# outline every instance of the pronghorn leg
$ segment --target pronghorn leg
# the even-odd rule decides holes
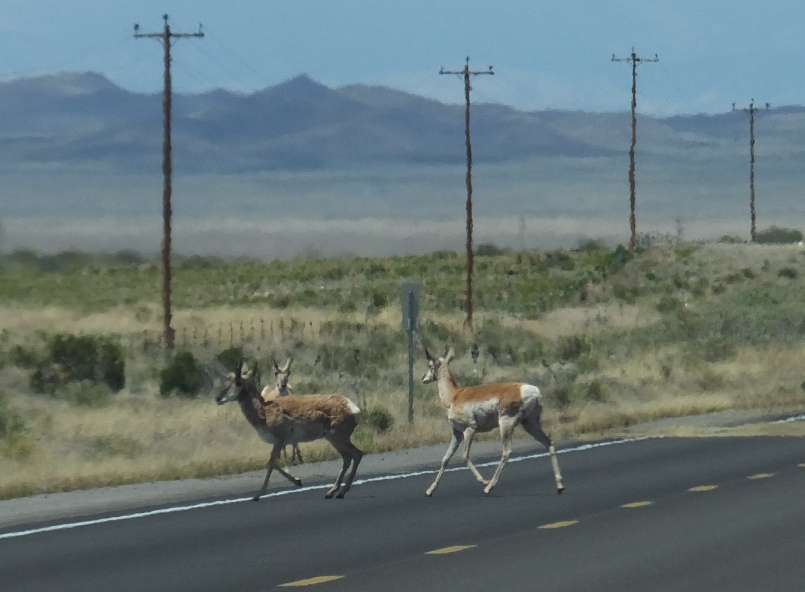
[[[267,472],[262,486],[253,498],[253,501],[259,501],[260,497],[266,493],[267,488],[270,476],[273,470],[277,470],[282,475],[296,486],[301,486],[301,480],[294,477],[289,473],[284,470],[278,465],[278,461],[282,448],[283,448],[281,444],[274,444],[269,460],[266,466]]]
[[[475,428],[469,427],[464,431],[465,443],[463,453],[463,459],[478,481],[484,485],[486,485],[490,482],[482,477],[470,459],[470,450],[475,432]]]
[[[550,455],[557,488],[557,493],[560,494],[564,491],[563,483],[554,447],[551,440],[543,430],[539,422],[532,421],[523,421],[522,424],[525,430],[548,449]]]
[[[334,484],[328,491],[325,496],[326,500],[332,498],[341,486],[343,478],[351,462],[351,457],[340,450],[339,451],[342,457],[342,467],[340,471],[337,476],[336,480]],[[336,446],[337,450],[339,448]]]
[[[292,450],[292,464],[303,464],[304,462],[302,457],[300,448],[295,443]]]
[[[499,424],[503,449],[500,461],[491,479],[484,489],[484,494],[489,494],[498,481],[501,473],[511,454],[511,442],[513,431],[516,425],[516,421],[508,418],[501,418]]]
[[[436,489],[448,463],[451,458],[464,438],[463,432],[453,429],[452,438],[445,455],[442,460],[440,468],[434,481],[426,491],[426,496],[431,496]]]
[[[352,459],[352,467],[350,472],[344,485],[336,495],[337,499],[342,499],[344,496],[350,489],[358,468],[363,456],[363,452],[359,449],[349,440],[346,443],[346,447]]]
[[[345,442],[329,438],[327,439],[336,449],[341,455],[343,460],[342,467],[333,486],[325,496],[327,499],[332,498],[334,494],[338,499],[342,499],[350,488],[363,454],[349,439]],[[342,488],[342,482],[345,474],[351,463],[352,469]]]

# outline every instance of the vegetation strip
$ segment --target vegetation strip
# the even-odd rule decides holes
[[[281,584],[280,587],[301,587],[319,584],[336,580],[341,579],[345,576],[340,575],[336,576],[319,576],[307,579]]]
[[[431,555],[438,555],[449,554],[466,550],[472,548],[474,548],[478,545],[454,545],[426,552],[426,554]]]
[[[633,502],[621,505],[622,508],[629,508],[627,509],[644,507],[652,505],[654,503],[651,501],[640,501],[636,502]]]
[[[574,525],[578,523],[578,520],[569,520],[567,521],[561,521],[553,523],[543,525],[538,527],[540,529],[557,529],[566,527]]]
[[[702,485],[700,486],[693,487],[689,489],[688,490],[688,491],[693,492],[705,492],[714,490],[718,488],[718,486],[716,485]]]

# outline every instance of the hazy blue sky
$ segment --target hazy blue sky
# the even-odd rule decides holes
[[[178,40],[174,50],[174,89],[178,92],[194,92],[216,88],[249,91],[274,85],[302,73],[333,87],[356,83],[380,84],[453,103],[463,102],[461,82],[452,77],[438,75],[439,68],[461,69],[467,55],[474,70],[494,65],[495,75],[475,79],[473,101],[502,103],[529,110],[556,108],[608,111],[629,109],[631,78],[630,65],[609,61],[613,53],[625,58],[633,46],[643,58],[659,54],[660,62],[638,68],[638,110],[656,115],[728,111],[733,100],[743,107],[751,98],[774,105],[805,103],[805,3],[800,0],[749,1],[662,0],[501,0],[497,2],[470,0],[160,0],[113,1],[107,0],[0,0],[0,80],[67,71],[97,71],[129,90],[155,92],[161,88],[161,52],[157,41],[132,38],[132,23],[139,22],[142,32],[161,31],[163,13],[167,11],[174,32],[193,32],[203,22],[206,39]]]

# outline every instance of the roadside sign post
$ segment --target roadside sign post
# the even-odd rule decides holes
[[[408,379],[409,387],[408,400],[409,404],[408,411],[408,420],[409,424],[413,423],[414,416],[413,409],[413,395],[414,377],[413,373],[414,355],[414,344],[413,335],[417,325],[417,321],[419,305],[419,285],[411,283],[407,283],[403,285],[401,294],[402,314],[402,329],[408,333]]]

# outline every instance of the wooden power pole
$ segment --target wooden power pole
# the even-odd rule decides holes
[[[753,98],[751,100],[748,108],[744,108],[743,111],[749,114],[750,134],[750,211],[751,223],[750,230],[752,243],[756,240],[756,221],[755,198],[754,169],[755,160],[754,149],[755,142],[754,129],[754,114],[761,109],[755,107]],[[765,107],[766,111],[770,109],[770,104],[766,102]],[[733,103],[731,108],[735,111],[735,103]]]
[[[636,80],[637,64],[645,62],[659,62],[657,54],[653,59],[642,58],[638,57],[633,47],[630,56],[626,58],[616,58],[614,53],[610,61],[624,61],[632,63],[632,91],[631,114],[631,135],[629,176],[630,190],[630,228],[631,232],[629,246],[629,250],[634,250],[636,242],[636,225],[635,208],[636,202],[635,187],[636,183],[635,178],[635,157],[636,135]]]
[[[450,74],[463,76],[464,84],[466,108],[465,113],[465,138],[467,158],[467,171],[466,176],[467,198],[466,204],[467,226],[466,248],[467,260],[466,313],[465,326],[472,331],[473,302],[472,295],[473,258],[472,241],[473,228],[472,207],[472,181],[471,177],[472,163],[472,154],[470,134],[470,94],[471,88],[470,77],[483,74],[494,75],[493,68],[489,65],[488,70],[478,71],[470,71],[469,66],[469,57],[467,57],[465,67],[459,71],[448,71],[441,67],[439,74]]]
[[[163,319],[164,345],[167,350],[173,349],[175,333],[171,326],[171,223],[172,209],[171,205],[172,177],[171,116],[172,94],[170,65],[171,61],[171,40],[175,38],[204,37],[200,24],[199,31],[195,33],[176,33],[171,31],[168,21],[168,14],[163,14],[164,30],[158,33],[139,33],[139,24],[134,24],[134,38],[154,38],[161,41],[164,51],[163,131],[163,229],[162,252],[163,282],[162,298],[163,302]]]

